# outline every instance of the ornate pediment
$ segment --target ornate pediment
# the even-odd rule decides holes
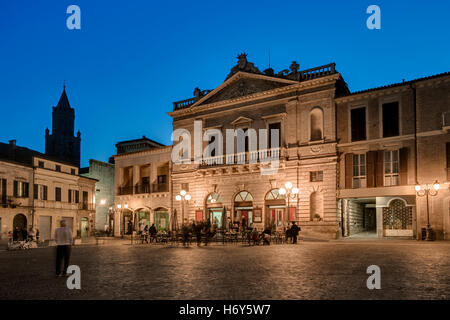
[[[233,125],[237,125],[242,124],[252,123],[253,119],[248,118],[248,117],[241,116],[239,117],[230,123]]]
[[[239,98],[265,91],[269,91],[275,89],[287,86],[293,84],[288,82],[284,81],[269,80],[269,77],[264,77],[267,79],[259,79],[255,77],[250,77],[242,76],[235,80],[230,83],[222,88],[218,88],[206,96],[204,100],[198,104],[201,105],[214,103],[227,100]],[[223,83],[227,84],[227,82]]]

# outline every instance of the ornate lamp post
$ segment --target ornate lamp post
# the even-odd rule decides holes
[[[430,184],[426,184],[422,186],[421,187],[418,183],[415,187],[416,193],[418,197],[426,196],[427,219],[426,237],[425,241],[433,241],[432,234],[432,229],[430,225],[429,208],[429,196],[436,196],[440,187],[440,183],[436,180],[432,185]]]
[[[185,190],[181,190],[179,195],[176,195],[176,199],[177,201],[181,201],[182,213],[182,225],[184,222],[184,218],[185,214],[184,213],[185,201],[189,201],[191,198],[191,197]]]
[[[287,199],[287,212],[285,220],[287,221],[288,219],[290,204],[290,200],[292,197],[293,201],[297,196],[299,192],[299,190],[297,187],[293,187],[293,184],[289,181],[285,183],[285,188],[283,188],[283,187],[279,189],[279,193],[282,195],[285,195]]]

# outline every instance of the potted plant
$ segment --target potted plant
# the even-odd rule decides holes
[[[316,222],[323,220],[322,219],[320,215],[319,214],[315,214],[313,218],[313,221]]]

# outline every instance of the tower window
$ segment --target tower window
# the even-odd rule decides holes
[[[60,165],[56,165],[55,169],[57,172],[61,172],[61,166]]]

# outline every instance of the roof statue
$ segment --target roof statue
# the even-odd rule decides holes
[[[242,53],[237,56],[238,61],[237,65],[232,68],[226,79],[230,78],[231,76],[240,71],[246,72],[253,73],[261,74],[260,70],[252,63],[247,61],[247,55],[246,53]]]

